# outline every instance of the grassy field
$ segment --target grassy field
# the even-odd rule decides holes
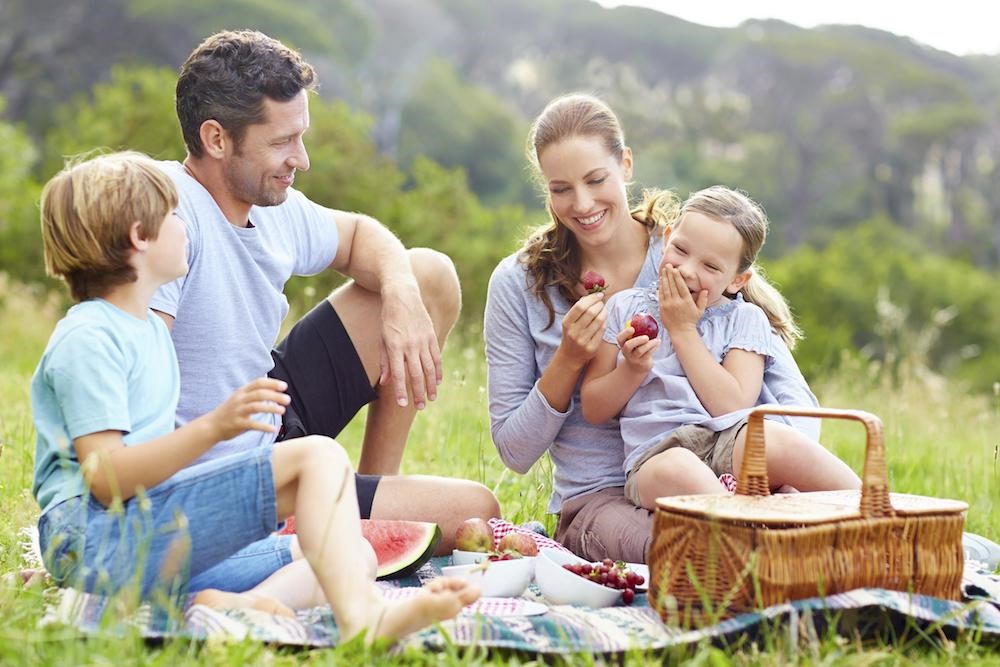
[[[813,386],[825,406],[862,408],[880,415],[885,422],[891,488],[896,491],[960,498],[970,503],[966,529],[1000,538],[1000,396],[967,395],[960,388],[913,371],[894,386],[886,385],[876,367],[857,365]],[[350,647],[308,653],[273,649],[254,642],[214,643],[169,642],[151,647],[135,636],[80,639],[71,628],[37,628],[45,602],[45,591],[10,585],[0,587],[0,664],[117,665],[147,664],[270,665],[297,664],[535,664],[514,656],[488,656],[481,652],[414,653],[395,657]],[[544,460],[524,477],[506,470],[497,457],[489,436],[481,338],[472,330],[455,337],[446,354],[446,378],[437,403],[417,420],[403,466],[403,472],[461,476],[483,482],[497,492],[506,517],[516,522],[539,517],[551,528],[553,519],[544,515],[552,470]],[[34,440],[28,392],[29,377],[61,309],[56,300],[8,283],[0,273],[0,445],[0,572],[14,571],[21,564],[18,530],[36,520],[38,510],[30,493]],[[780,638],[765,649],[720,650],[703,645],[672,654],[670,659],[696,665],[752,664],[883,665],[912,663],[1000,665],[1000,655],[963,637],[954,642],[910,632],[901,642],[831,638],[792,645]],[[824,442],[859,471],[863,452],[862,430],[857,425],[831,422],[824,427]],[[357,461],[362,425],[359,418],[344,433],[341,440]],[[653,656],[625,656],[625,664],[647,664]],[[569,663],[594,663],[588,656],[576,656]]]

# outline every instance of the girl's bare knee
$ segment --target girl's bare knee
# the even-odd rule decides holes
[[[646,489],[657,488],[659,495],[670,495],[663,492],[685,487],[690,483],[692,476],[703,472],[707,467],[693,452],[681,447],[674,447],[658,454],[646,462],[640,470],[644,473],[640,480],[640,486]],[[644,500],[647,494],[643,493]]]
[[[684,475],[688,474],[693,470],[701,469],[705,465],[698,456],[691,451],[682,447],[673,447],[656,456],[655,459],[662,464],[661,467],[668,468],[673,475]]]

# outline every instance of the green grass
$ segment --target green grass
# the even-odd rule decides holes
[[[996,456],[1000,440],[1000,397],[969,395],[946,382],[905,379],[897,386],[888,387],[871,367],[855,365],[813,386],[825,406],[862,408],[883,417],[892,490],[957,498],[970,503],[966,529],[996,538],[1000,535],[1000,464]],[[521,657],[452,650],[437,654],[410,653],[394,656],[350,646],[327,651],[302,652],[272,648],[251,641],[231,643],[171,641],[152,647],[135,635],[80,638],[72,628],[37,628],[47,594],[40,590],[0,584],[0,664],[116,665],[371,664],[541,664]],[[446,354],[446,377],[437,402],[417,418],[403,465],[403,472],[461,476],[482,482],[497,492],[506,517],[516,522],[531,518],[544,518],[551,529],[554,521],[544,513],[550,489],[551,467],[544,460],[522,477],[505,469],[490,442],[481,337],[471,330],[453,338]],[[31,372],[60,313],[57,301],[10,284],[0,273],[0,393],[0,445],[0,572],[16,570],[21,564],[18,530],[36,520],[38,510],[30,493],[34,441],[28,389]],[[695,665],[774,665],[794,663],[824,665],[981,664],[1000,665],[1000,655],[964,636],[953,642],[936,635],[925,637],[912,629],[900,640],[861,640],[829,636],[793,644],[780,629],[764,648],[741,646],[723,650],[701,645],[669,653],[670,660]],[[863,455],[863,431],[855,424],[830,422],[824,426],[824,442],[859,471]],[[340,440],[357,461],[363,423],[359,417],[343,434]],[[657,657],[638,653],[624,657],[625,664],[645,664],[658,661]],[[573,656],[568,664],[594,664],[590,656]]]

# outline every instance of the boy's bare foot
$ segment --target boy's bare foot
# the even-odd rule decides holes
[[[192,604],[200,604],[216,610],[241,608],[248,609],[253,609],[267,613],[292,618],[296,617],[294,611],[276,599],[258,594],[244,593],[234,593],[222,591],[215,589],[205,589],[195,594]]]
[[[16,572],[11,572],[3,575],[2,580],[5,585],[14,585],[19,579],[21,585],[26,588],[30,588],[42,582],[45,578],[47,574],[46,569],[26,568]]]
[[[465,606],[474,602],[480,597],[479,587],[461,578],[449,577],[441,577],[428,582],[416,595],[397,601],[384,603],[374,620],[367,629],[366,644],[382,638],[393,640],[443,620],[455,617]],[[346,638],[356,633],[345,632]]]

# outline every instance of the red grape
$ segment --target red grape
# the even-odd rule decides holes
[[[634,600],[636,594],[635,589],[644,582],[644,577],[628,568],[627,564],[622,561],[614,561],[607,558],[597,563],[582,563],[564,564],[563,568],[572,573],[613,589],[622,590],[622,599],[625,604],[631,604]]]

